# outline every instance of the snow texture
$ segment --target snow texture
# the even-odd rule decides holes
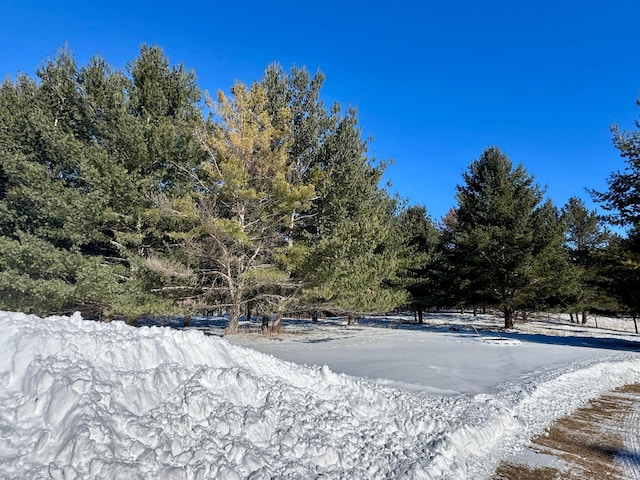
[[[626,433],[624,440],[626,449],[622,455],[619,455],[618,459],[622,465],[628,479],[640,479],[640,404],[636,404],[631,413],[625,420],[624,432]]]
[[[532,435],[543,431],[554,419],[572,412],[586,401],[620,385],[640,382],[640,358],[636,352],[606,352],[536,372],[538,368],[479,392],[442,395],[391,386],[335,372],[326,366],[302,366],[196,331],[153,327],[133,328],[119,322],[107,324],[82,320],[81,316],[44,318],[0,311],[0,479],[38,478],[185,479],[222,478],[226,479],[373,478],[446,479],[486,478],[504,455],[524,446]],[[460,353],[478,339],[467,338],[447,345]],[[525,344],[519,345],[481,345],[490,350],[521,349]],[[491,385],[501,380],[492,373]]]

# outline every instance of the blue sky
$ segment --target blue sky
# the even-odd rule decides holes
[[[264,2],[200,1],[182,2],[112,1],[108,2],[5,0],[0,18],[0,75],[31,74],[66,42],[82,66],[95,53],[121,69],[137,56],[141,43],[161,45],[172,63],[182,63],[196,71],[200,87],[213,91],[229,88],[236,79],[247,83],[259,79],[267,65],[277,60],[287,71],[292,65],[305,66],[313,72],[320,70],[327,76],[323,91],[324,101],[357,106],[364,137],[373,136],[370,153],[380,159],[394,159],[387,171],[394,192],[426,207],[436,220],[455,204],[455,188],[467,166],[489,145],[499,146],[515,163],[523,163],[559,207],[571,196],[579,196],[592,206],[585,188],[606,189],[606,179],[612,171],[623,169],[625,164],[611,144],[610,124],[617,123],[624,129],[633,129],[640,112],[635,102],[640,92],[640,3],[636,0],[590,1],[405,1],[389,2],[341,1],[307,2],[294,0]]]

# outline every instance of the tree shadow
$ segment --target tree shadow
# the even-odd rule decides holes
[[[421,324],[412,320],[406,316],[379,316],[363,317],[358,320],[356,325],[347,326],[344,317],[330,317],[314,321],[307,319],[284,318],[282,324],[286,333],[299,334],[302,341],[309,343],[325,343],[334,340],[331,336],[320,338],[304,338],[305,334],[316,332],[323,327],[334,327],[352,334],[370,328],[384,328],[452,334],[465,338],[476,338],[480,341],[487,340],[491,343],[514,347],[519,343],[535,343],[552,345],[594,348],[624,351],[640,351],[640,335],[627,332],[606,331],[606,337],[584,335],[585,331],[551,321],[543,327],[547,330],[558,331],[558,335],[522,332],[505,332],[499,325],[500,319],[496,318],[495,325],[482,324],[472,314],[434,314],[425,316],[426,322]],[[187,323],[184,317],[159,316],[140,318],[136,325],[140,327],[161,326],[178,329],[197,329],[208,335],[223,336],[229,319],[225,316],[192,316]],[[249,333],[260,333],[260,320],[241,317],[239,324],[239,331]],[[440,323],[429,323],[430,317]],[[638,340],[628,338],[637,336]],[[446,322],[447,318],[451,318],[451,322]]]
[[[429,324],[429,316],[425,316],[426,322],[422,324],[414,321],[409,321],[407,317],[377,317],[365,318],[359,321],[357,325],[381,328],[391,328],[405,330],[457,334],[465,338],[476,338],[480,340],[491,340],[491,343],[502,343],[509,346],[514,346],[518,343],[537,343],[551,345],[581,347],[627,351],[640,351],[640,335],[629,332],[616,332],[609,330],[602,336],[585,335],[585,331],[574,328],[563,328],[564,324],[553,324],[545,325],[544,329],[557,331],[559,335],[523,332],[507,332],[497,326],[499,319],[496,319],[496,327],[478,324],[477,319],[471,315],[460,315],[452,318],[456,322],[433,324]],[[441,321],[443,316],[435,313],[433,317]],[[628,338],[636,336],[637,340]]]

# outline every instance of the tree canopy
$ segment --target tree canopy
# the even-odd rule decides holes
[[[227,312],[229,334],[237,331],[241,314],[252,312],[274,320],[272,330],[276,332],[285,313],[328,311],[347,316],[351,322],[360,315],[412,308],[421,322],[424,309],[472,306],[500,308],[510,329],[516,311],[554,308],[574,312],[602,308],[639,312],[637,289],[640,219],[640,133],[612,127],[614,144],[627,164],[624,171],[610,174],[608,191],[591,193],[608,211],[607,221],[629,228],[627,238],[612,236],[594,210],[589,212],[580,198],[571,198],[560,212],[523,166],[514,164],[498,147],[488,147],[464,172],[456,196],[458,205],[438,222],[428,217],[426,206],[410,205],[381,185],[387,162],[369,156],[369,141],[363,138],[356,108],[325,104],[321,98],[325,75],[294,67],[288,73],[278,64],[268,65],[262,78],[248,85],[240,82],[210,98],[198,85],[195,72],[171,63],[160,47],[143,45],[137,57],[120,70],[97,56],[81,67],[67,48],[43,62],[33,78],[23,74],[0,85],[0,308],[42,314],[81,312],[90,317],[132,319],[146,315]]]
[[[461,261],[460,267],[464,287],[464,296],[469,302],[497,306],[503,311],[506,328],[513,328],[513,314],[515,310],[532,306],[532,302],[550,295],[542,291],[557,274],[557,263],[550,272],[548,263],[561,261],[562,232],[554,207],[549,203],[542,203],[544,193],[521,164],[514,168],[508,157],[496,147],[489,147],[471,164],[463,175],[465,184],[458,187],[457,199],[459,206],[456,212],[453,242],[456,255]]]
[[[40,67],[35,80],[23,75],[15,81],[6,80],[0,88],[0,114],[4,127],[0,133],[0,307],[44,314],[78,310],[104,317],[180,312],[187,314],[219,308],[230,312],[229,332],[235,331],[242,307],[252,303],[259,311],[281,313],[288,308],[331,307],[343,312],[365,312],[396,307],[404,294],[386,282],[394,276],[397,260],[389,236],[396,201],[379,185],[384,166],[366,155],[366,143],[361,136],[355,109],[342,113],[339,104],[328,110],[320,99],[323,74],[310,75],[304,68],[285,73],[277,64],[268,67],[261,82],[233,85],[229,95],[219,91],[216,100],[209,99],[210,115],[205,117],[194,72],[170,64],[161,49],[144,45],[125,71],[114,69],[98,56],[81,68],[66,49]]]
[[[620,156],[626,161],[626,170],[613,172],[608,179],[608,190],[604,192],[591,191],[594,199],[600,202],[604,208],[610,212],[606,219],[615,224],[625,226],[636,226],[640,224],[640,130],[628,131],[622,131],[616,124],[612,127],[614,147],[620,152]],[[635,102],[640,108],[640,98]],[[636,126],[640,129],[640,122],[636,121]]]
[[[144,217],[151,192],[178,187],[176,171],[193,165],[200,153],[190,135],[199,119],[197,103],[200,94],[193,74],[180,67],[170,67],[160,48],[143,46],[139,58],[132,64],[129,74],[113,70],[99,57],[92,58],[87,66],[79,68],[71,54],[64,50],[37,70],[37,80],[21,74],[16,81],[6,80],[0,89],[0,116],[5,127],[0,134],[0,154],[3,185],[0,200],[0,288],[3,307],[41,313],[62,312],[82,307],[97,315],[110,314],[134,315],[173,310],[171,303],[152,293],[161,281],[146,267],[146,253],[160,241],[145,224]],[[150,98],[173,98],[173,104],[154,104]]]
[[[640,311],[640,297],[637,292],[640,291],[640,121],[636,121],[636,130],[630,131],[621,131],[616,124],[612,128],[614,145],[626,163],[625,171],[612,173],[608,180],[608,190],[604,192],[591,191],[593,198],[600,202],[609,213],[605,218],[610,222],[627,228],[627,238],[621,239],[616,239],[608,256],[605,267],[610,294],[618,298],[622,303],[635,317]],[[640,108],[640,98],[635,102]]]

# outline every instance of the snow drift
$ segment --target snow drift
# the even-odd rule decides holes
[[[615,359],[574,366],[521,383],[506,384],[498,392],[448,397],[419,395],[332,372],[328,368],[299,366],[195,331],[180,331],[156,327],[135,329],[118,322],[107,324],[85,321],[79,316],[42,318],[0,311],[0,478],[89,478],[156,479],[253,478],[480,478],[489,474],[504,452],[519,447],[559,416],[569,413],[584,401],[619,385],[640,381],[640,362],[635,354],[618,355]]]

